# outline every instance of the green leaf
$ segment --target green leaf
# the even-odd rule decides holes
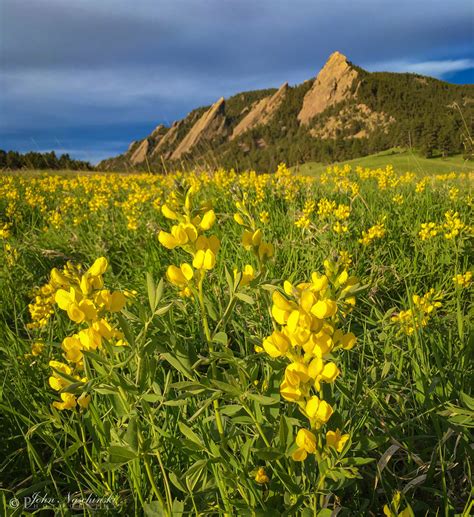
[[[199,446],[201,449],[205,449],[205,447],[200,438],[192,429],[185,424],[179,421],[178,426],[182,434],[188,439],[192,442]]]
[[[170,400],[163,402],[164,407],[165,406],[176,407],[183,406],[188,404],[188,401],[184,399],[173,399],[175,400]]]
[[[136,416],[133,416],[129,421],[126,431],[123,438],[124,442],[130,446],[133,451],[138,451],[138,438],[137,423]]]
[[[170,387],[179,391],[202,391],[205,387],[197,382],[187,381],[180,381],[171,384]]]
[[[118,463],[123,464],[133,460],[137,457],[137,453],[129,447],[121,446],[117,445],[113,445],[108,448],[109,460],[112,463]]]
[[[188,490],[192,491],[204,469],[207,468],[208,460],[203,459],[195,462],[186,472],[185,477],[187,482]]]
[[[228,337],[226,333],[222,331],[220,332],[218,332],[212,339],[212,341],[223,345],[226,346],[227,346],[228,342]]]
[[[100,394],[109,395],[117,395],[118,391],[117,389],[113,387],[103,386],[97,386],[93,388],[93,390]]]
[[[155,310],[154,315],[159,316],[160,316],[168,312],[172,305],[172,303],[170,303],[166,305]]]
[[[217,321],[218,316],[215,308],[213,303],[211,301],[207,296],[204,296],[204,303],[207,310],[207,313],[210,319],[214,320],[212,321]]]
[[[328,508],[324,508],[319,511],[318,510],[317,517],[331,517],[333,513],[333,511],[332,510]],[[311,513],[310,514],[311,516]]]
[[[135,344],[135,340],[134,335],[128,323],[125,319],[122,314],[118,313],[117,314],[117,318],[119,322],[120,327],[125,336],[126,340],[132,346],[136,345]]]
[[[184,509],[184,501],[181,501],[177,499],[173,499],[172,510],[172,516],[175,517],[179,517],[183,515]]]
[[[82,352],[84,356],[93,360],[98,364],[109,365],[109,362],[107,358],[98,354],[94,352],[83,350]]]
[[[188,368],[177,358],[172,354],[170,353],[165,353],[161,355],[165,360],[169,362],[174,368],[183,374],[183,375],[191,380],[194,380],[193,372]]]
[[[164,288],[164,283],[163,278],[161,278],[156,288],[155,293],[155,309],[160,302],[163,294]]]
[[[247,439],[242,446],[240,451],[243,459],[244,459],[245,465],[247,465],[249,461],[251,448],[255,440],[255,438],[251,438],[253,439]]]
[[[67,386],[61,389],[61,394],[62,392],[71,393],[77,393],[82,392],[82,391],[84,387],[84,383],[80,381],[69,384],[68,386]]]
[[[269,291],[267,292],[273,293],[278,287],[278,286],[271,284],[261,284],[260,287],[264,290]]]
[[[152,403],[154,403],[162,401],[163,397],[163,396],[158,394],[146,393],[148,394],[144,394],[141,398],[147,402]]]
[[[382,370],[381,377],[382,379],[386,377],[390,370],[392,363],[388,361],[387,363],[386,361]]]
[[[155,310],[156,306],[156,292],[155,283],[152,274],[149,272],[147,272],[146,275],[147,290],[148,294],[149,304],[152,312]]]
[[[353,457],[348,457],[350,458],[344,458],[341,462],[342,465],[353,466],[360,466],[365,465],[371,463],[376,460],[373,458]]]
[[[184,484],[180,481],[175,472],[170,472],[169,475],[169,479],[173,485],[177,488],[182,492],[186,493],[188,491],[187,490]]]
[[[248,393],[248,398],[256,401],[260,404],[263,405],[274,405],[279,403],[281,398],[277,397],[269,397],[267,396],[250,393],[249,395]]]
[[[460,398],[463,405],[469,409],[473,411],[474,411],[474,398],[461,391],[460,394]]]
[[[279,450],[271,447],[266,448],[254,449],[253,451],[257,457],[263,460],[273,460],[280,459],[283,455]]]
[[[125,406],[123,401],[122,398],[117,395],[111,395],[110,398],[111,403],[115,412],[116,416],[120,417],[127,416],[129,412],[129,409]]]
[[[240,412],[243,409],[241,405],[235,404],[230,404],[221,408],[221,413],[224,415],[229,416],[233,416]]]
[[[252,305],[255,303],[254,299],[250,296],[246,294],[240,292],[236,292],[238,293],[235,293],[236,298],[237,298],[244,302],[245,303]]]
[[[229,288],[229,292],[232,293],[234,292],[234,284],[233,279],[228,270],[227,267],[224,268],[226,281],[227,283]]]
[[[239,387],[234,386],[222,381],[215,380],[211,380],[211,384],[224,392],[229,394],[235,397],[238,397],[243,394]]]
[[[164,517],[166,514],[165,508],[163,507],[159,501],[152,501],[148,503],[145,503],[143,507],[145,514],[146,517]]]
[[[292,445],[293,441],[293,427],[290,421],[285,415],[281,415],[280,419],[279,430],[279,441],[281,450],[286,451]]]
[[[201,413],[205,411],[208,406],[212,404],[214,400],[220,397],[220,392],[214,392],[211,397],[206,400],[206,401],[201,403],[199,408],[197,410],[188,420],[189,423],[193,422]]]

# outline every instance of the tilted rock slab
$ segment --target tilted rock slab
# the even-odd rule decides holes
[[[184,154],[191,150],[197,143],[204,141],[208,141],[225,134],[226,130],[225,101],[222,96],[213,106],[201,116],[171,155],[171,159],[178,159]]]
[[[230,139],[232,140],[249,130],[259,125],[264,125],[268,123],[276,112],[285,98],[288,88],[288,83],[284,83],[274,94],[266,97],[257,102],[246,115],[237,125],[234,129]]]
[[[183,122],[184,121],[175,121],[169,129],[164,135],[158,142],[152,151],[151,156],[154,156],[167,146],[172,146],[175,142],[177,138],[177,134]]]
[[[134,152],[130,158],[130,162],[134,165],[141,163],[146,159],[147,154],[149,147],[149,143],[148,138],[145,138],[140,144]]]
[[[301,124],[307,124],[318,114],[322,112],[329,107],[348,98],[351,94],[351,88],[354,81],[358,76],[358,73],[344,55],[338,52],[334,52],[328,60],[317,76],[313,85],[304,97],[302,108],[297,117]]]

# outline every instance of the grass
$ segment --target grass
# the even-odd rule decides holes
[[[426,158],[414,151],[395,148],[386,151],[361,158],[357,158],[343,163],[347,163],[353,166],[359,166],[372,169],[383,168],[391,164],[398,173],[409,172],[414,172],[420,174],[439,174],[453,172],[474,172],[474,164],[466,160],[460,155],[446,157]],[[323,173],[326,169],[327,165],[315,162],[309,162],[292,168],[292,170],[301,174],[316,175]]]
[[[0,219],[2,266],[0,270],[0,435],[4,452],[0,465],[0,486],[5,514],[33,515],[33,494],[45,495],[54,502],[39,502],[37,510],[72,515],[70,493],[79,500],[75,510],[89,516],[95,512],[87,498],[96,497],[100,514],[155,515],[330,515],[336,508],[342,516],[381,515],[385,505],[395,515],[468,515],[472,487],[471,448],[474,405],[472,397],[472,287],[456,286],[452,277],[472,269],[471,200],[466,177],[400,177],[394,172],[329,174],[327,183],[305,176],[292,176],[282,167],[276,175],[238,175],[222,171],[213,176],[88,175],[69,177],[41,175],[0,176]],[[320,428],[292,402],[280,396],[280,386],[292,359],[255,351],[279,324],[271,318],[272,294],[286,279],[295,284],[310,281],[312,272],[324,273],[324,260],[333,260],[338,273],[326,270],[332,288],[317,295],[324,301],[340,296],[341,251],[352,255],[348,273],[357,277],[355,309],[347,311],[340,297],[337,316],[325,316],[334,328],[357,335],[357,345],[351,350],[334,349],[323,361],[336,363],[341,373],[333,382],[324,382],[318,396],[333,406],[334,414]],[[43,328],[29,329],[32,288],[48,283],[52,268],[63,268],[68,260],[83,265],[82,273],[101,256],[108,258],[108,270],[92,277],[112,291],[136,291],[119,314],[101,304],[100,312],[128,344],[115,347],[118,337],[103,337],[100,348],[83,350],[84,369],[63,357],[62,340],[88,328],[88,322],[76,323],[56,305]],[[165,201],[180,213],[185,203],[184,194],[191,183],[196,190],[193,215],[206,200],[211,200],[217,221],[197,230],[203,236],[217,235],[221,244],[215,264],[203,273],[198,267],[194,243],[167,250],[156,237],[177,222],[164,217],[161,210]],[[246,200],[240,212],[247,227],[261,228],[263,242],[274,244],[274,257],[261,259],[258,238],[245,249],[241,242],[244,229],[234,219],[237,200]],[[92,396],[88,407],[59,410],[51,405],[61,397],[47,382],[53,374],[66,383],[64,390],[77,398],[82,392]],[[318,215],[318,204],[322,197],[350,207],[347,232],[335,233],[336,213],[333,207]],[[302,428],[313,432],[318,445],[303,462],[293,460],[296,435]],[[167,273],[168,266],[193,263],[193,277],[186,285]],[[351,437],[340,450],[326,446],[326,431],[339,429]],[[431,288],[442,304],[422,312],[412,296],[430,293]],[[51,358],[69,364],[85,383],[50,368]],[[419,238],[420,225],[431,220],[439,233],[426,241]],[[407,333],[396,318],[411,308],[413,332]],[[382,225],[382,233],[363,246],[358,240],[375,225]],[[95,301],[90,275],[76,289]],[[256,276],[244,287],[240,273],[248,263]],[[255,477],[261,467],[268,479],[260,485]],[[33,356],[34,343],[42,342],[43,350]],[[444,237],[455,225],[460,232],[451,238]],[[188,298],[178,295],[187,284],[191,292]],[[295,226],[306,213],[307,228]],[[446,218],[449,209],[459,215]]]

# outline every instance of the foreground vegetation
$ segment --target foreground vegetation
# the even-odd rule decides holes
[[[210,174],[41,176],[0,176],[0,234],[3,257],[0,281],[1,435],[5,453],[0,467],[4,510],[20,516],[47,507],[64,516],[73,511],[157,515],[329,515],[337,508],[341,515],[468,515],[471,490],[472,346],[470,342],[472,203],[467,174],[422,175],[385,169],[334,167],[317,176],[294,176],[282,165],[274,175],[236,174],[222,170]]]

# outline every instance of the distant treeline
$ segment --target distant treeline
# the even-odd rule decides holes
[[[0,170],[39,169],[66,170],[94,170],[94,167],[88,162],[72,159],[68,154],[63,154],[58,157],[54,151],[45,153],[35,152],[20,153],[16,151],[8,151],[0,150]]]

